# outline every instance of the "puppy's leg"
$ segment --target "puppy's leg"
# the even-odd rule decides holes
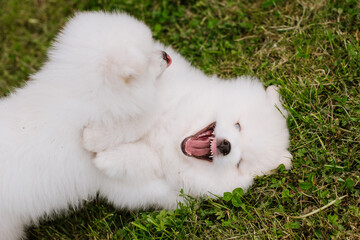
[[[122,144],[114,148],[98,153],[97,154],[94,160],[94,163],[97,168],[109,177],[118,179],[127,180],[137,180],[141,178],[147,179],[151,179],[163,176],[162,175],[160,161],[157,155],[150,147],[143,143],[130,143],[128,144]]]
[[[173,189],[171,184],[163,178],[147,179],[142,178],[135,182],[125,182],[114,179],[109,179],[101,188],[99,192],[102,197],[103,195],[106,199],[117,207],[121,209],[127,208],[128,209],[144,209],[148,208],[175,209],[178,202],[182,202],[185,200],[180,196],[180,192],[177,188]]]
[[[153,116],[145,117],[144,117],[131,121],[120,121],[115,123],[107,124],[92,123],[85,127],[83,131],[83,145],[85,149],[91,152],[101,152],[119,145],[133,142],[137,141],[143,137],[150,129],[155,122]]]

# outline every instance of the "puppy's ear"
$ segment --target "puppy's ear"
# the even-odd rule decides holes
[[[279,109],[284,116],[285,117],[289,116],[288,115],[287,111],[283,108],[282,103],[283,102],[279,93],[279,89],[277,86],[273,85],[271,86],[269,86],[266,90],[267,95],[270,100],[273,104],[274,105]]]

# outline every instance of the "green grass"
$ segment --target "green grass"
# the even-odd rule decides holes
[[[310,0],[287,1],[283,0],[247,1],[228,1],[202,0],[178,1],[84,0],[69,1],[19,0],[0,1],[0,96],[5,96],[15,88],[23,85],[29,75],[37,71],[46,58],[45,53],[57,31],[76,10],[123,10],[145,21],[153,29],[156,39],[173,46],[197,67],[210,74],[214,73],[224,78],[247,74],[259,76],[266,85],[275,84],[281,86],[281,92],[290,115],[288,120],[291,136],[291,151],[294,157],[292,170],[286,171],[280,167],[275,175],[258,178],[252,188],[244,194],[238,189],[215,201],[205,200],[201,202],[190,199],[186,206],[181,206],[175,211],[161,211],[133,212],[116,210],[98,198],[76,210],[42,222],[39,226],[30,228],[27,235],[31,239],[125,239],[129,238],[174,239],[234,239],[238,238],[253,239],[360,239],[360,41],[360,3],[355,0],[338,1]]]

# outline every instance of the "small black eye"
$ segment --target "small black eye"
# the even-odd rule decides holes
[[[237,130],[240,131],[241,129],[241,127],[239,123],[237,123],[234,125]]]

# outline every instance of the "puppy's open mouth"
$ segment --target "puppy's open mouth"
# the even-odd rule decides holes
[[[216,124],[214,121],[213,123],[212,123],[193,135],[190,136],[184,139],[181,144],[181,148],[183,153],[187,156],[192,157],[203,160],[212,161],[213,157],[216,152],[216,145],[215,136],[214,132]]]

